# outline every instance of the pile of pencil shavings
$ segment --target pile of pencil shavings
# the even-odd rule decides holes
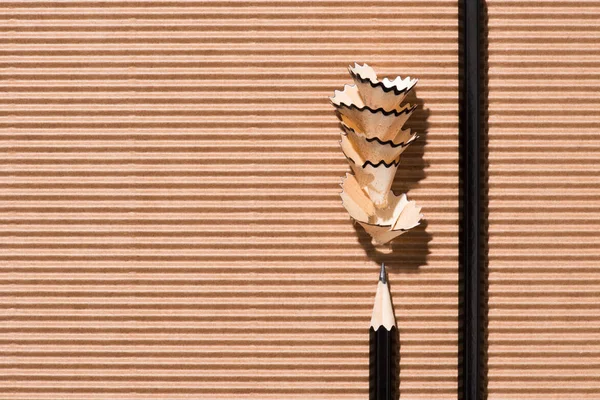
[[[348,68],[355,85],[345,85],[343,91],[335,91],[331,100],[336,109],[336,113],[341,122],[341,148],[350,165],[353,174],[346,174],[342,181],[342,202],[351,217],[361,225],[372,237],[375,244],[385,244],[410,229],[418,225],[423,216],[414,201],[408,201],[406,195],[396,196],[391,190],[402,152],[418,137],[408,129],[402,128],[417,106],[403,103],[410,90],[416,85],[417,79],[396,77],[393,81],[387,78],[379,80],[374,70],[366,64],[362,65],[356,64]]]

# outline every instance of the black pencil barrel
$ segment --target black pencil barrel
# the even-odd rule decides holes
[[[372,326],[370,329],[370,360],[369,365],[370,369],[369,382],[369,400],[397,400],[399,384],[398,379],[398,334],[397,329],[394,325],[389,331],[383,326],[379,326],[376,332]]]

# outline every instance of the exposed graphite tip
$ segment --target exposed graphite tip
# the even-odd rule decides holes
[[[381,266],[379,278],[379,281],[385,284],[386,282],[387,284],[386,273],[385,265],[382,261]]]

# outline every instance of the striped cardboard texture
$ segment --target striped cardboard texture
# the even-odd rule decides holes
[[[353,61],[367,61],[383,74],[419,76],[417,95],[426,106],[412,118],[422,137],[405,154],[394,190],[410,189],[409,197],[422,204],[428,225],[402,237],[387,260],[401,335],[401,388],[403,399],[454,399],[457,391],[457,3],[453,1],[277,1],[2,1],[0,16],[0,133],[0,217],[1,253],[0,398],[13,399],[163,399],[167,398],[304,399],[364,399],[368,384],[368,328],[380,257],[368,248],[365,232],[355,230],[339,200],[340,178],[349,169],[339,147],[337,122],[327,96],[350,80],[345,67]]]
[[[598,73],[600,69],[600,1],[567,3],[550,0],[536,1],[491,0],[487,2],[489,22],[489,293],[488,357],[489,399],[600,399],[600,318],[599,219],[600,103],[598,97]]]

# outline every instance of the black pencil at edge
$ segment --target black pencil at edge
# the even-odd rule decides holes
[[[398,399],[399,382],[398,359],[398,334],[384,265],[382,262],[370,327],[369,400],[394,400]]]

